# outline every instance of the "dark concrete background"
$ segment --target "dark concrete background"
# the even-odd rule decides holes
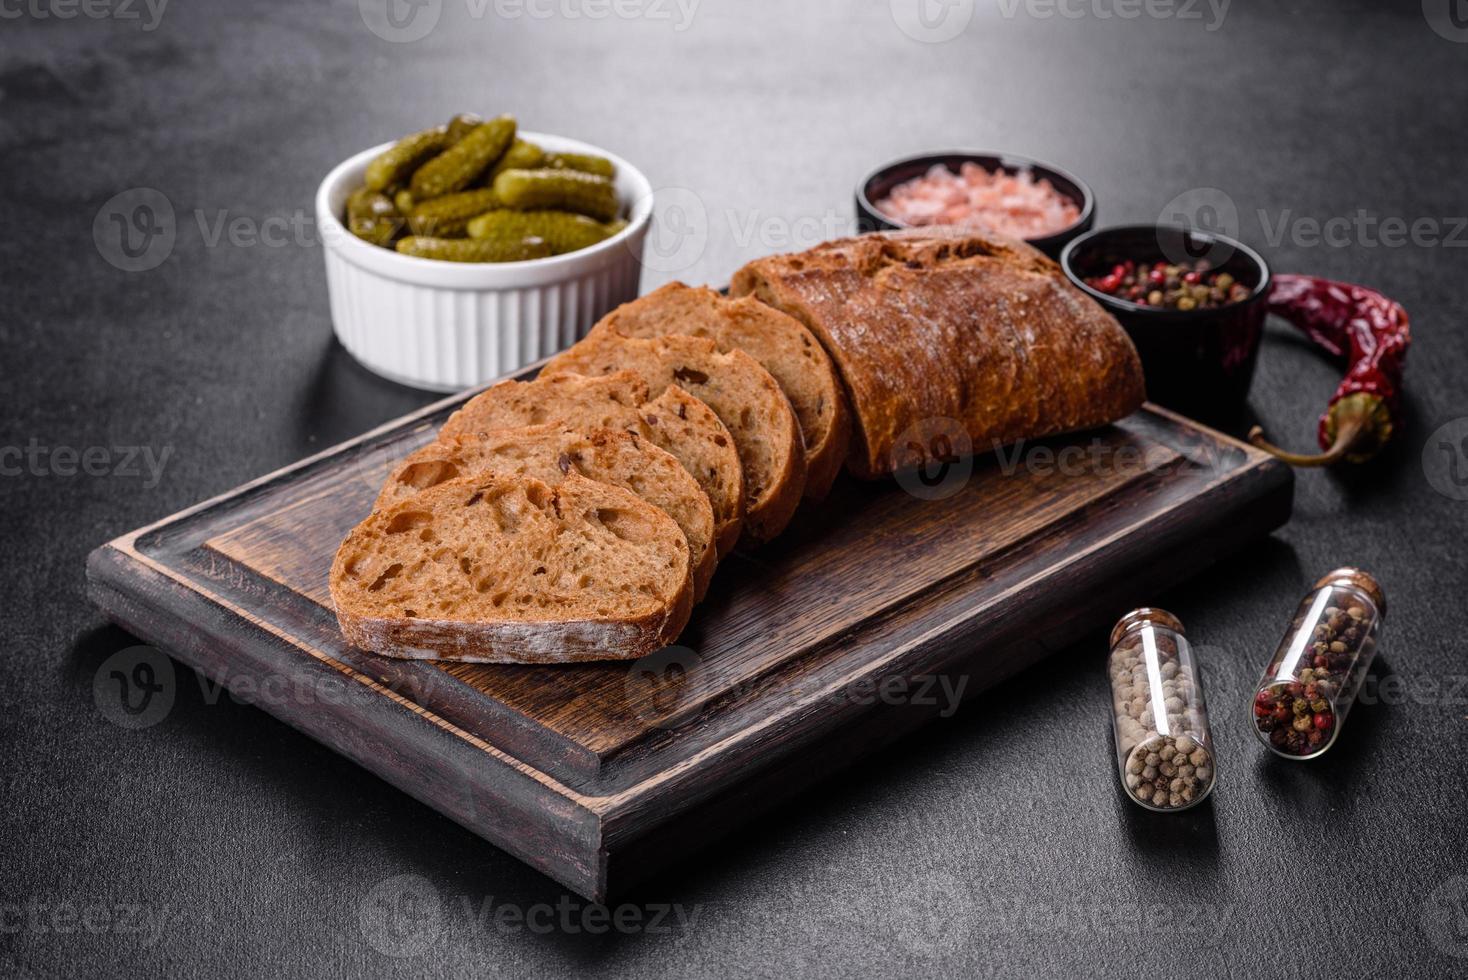
[[[946,974],[1305,976],[1468,973],[1464,535],[1468,504],[1455,498],[1443,425],[1468,415],[1463,307],[1468,30],[1453,29],[1446,3],[1233,3],[1221,20],[1204,4],[1122,20],[1127,0],[1070,0],[1064,16],[1043,0],[955,0],[962,33],[940,44],[916,41],[896,25],[913,4],[701,0],[686,23],[672,3],[629,2],[637,17],[589,19],[597,0],[427,1],[437,25],[417,42],[379,38],[381,4],[174,2],[157,19],[141,5],[0,4],[0,244],[4,282],[1,447],[36,447],[37,469],[0,477],[5,679],[0,688],[0,976],[303,975],[644,976]],[[91,687],[102,661],[136,641],[104,623],[82,596],[84,556],[103,541],[351,436],[430,400],[361,371],[333,341],[310,199],[322,175],[348,153],[463,110],[514,111],[528,128],[580,137],[623,154],[701,221],[643,279],[721,282],[745,258],[809,244],[845,228],[854,181],[885,158],[952,144],[1005,149],[1069,166],[1094,184],[1102,223],[1156,220],[1174,201],[1233,204],[1238,231],[1282,269],[1368,282],[1399,296],[1414,316],[1406,433],[1377,464],[1351,472],[1301,474],[1294,521],[1271,540],[1169,592],[1135,598],[1174,609],[1203,650],[1221,765],[1213,802],[1182,817],[1152,818],[1122,800],[1115,784],[1099,634],[719,847],[633,900],[675,904],[692,923],[604,936],[573,928],[517,929],[495,916],[571,900],[554,884],[291,730],[178,670],[167,717],[138,731],[110,723]],[[1330,756],[1303,766],[1268,758],[1245,726],[1248,687],[1309,581],[1345,561],[1376,571],[1392,601],[1380,666],[1405,692],[1359,708]],[[1272,326],[1250,407],[1280,441],[1306,448],[1338,370]],[[175,213],[176,235],[155,269],[125,272],[104,258],[113,196],[139,187],[159,192]],[[1422,222],[1417,244],[1390,244],[1360,221],[1332,245],[1312,242],[1309,224],[1360,212]],[[159,479],[119,472],[131,446],[165,461]],[[111,475],[72,475],[54,447],[86,451]],[[214,239],[221,215],[238,230]]]

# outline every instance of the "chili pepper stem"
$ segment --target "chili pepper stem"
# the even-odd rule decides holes
[[[1258,425],[1253,426],[1248,435],[1249,442],[1258,448],[1270,453],[1293,466],[1302,467],[1321,467],[1335,464],[1357,449],[1357,444],[1368,431],[1369,418],[1367,412],[1347,410],[1342,412],[1337,423],[1335,437],[1329,449],[1323,453],[1306,455],[1286,451],[1270,442],[1264,435],[1262,427]]]

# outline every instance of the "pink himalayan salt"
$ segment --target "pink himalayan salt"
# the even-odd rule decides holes
[[[1079,207],[1044,178],[1036,179],[1028,169],[1015,174],[989,171],[975,163],[965,161],[957,175],[943,165],[935,165],[926,174],[895,186],[889,196],[876,203],[877,209],[892,220],[908,226],[951,225],[973,227],[1021,239],[1041,238],[1063,230],[1079,220]]]

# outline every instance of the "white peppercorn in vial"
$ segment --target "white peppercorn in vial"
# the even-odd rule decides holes
[[[1286,758],[1301,760],[1318,757],[1334,744],[1376,653],[1378,636],[1385,613],[1385,596],[1377,580],[1362,570],[1344,566],[1321,578],[1302,601],[1259,682],[1251,707],[1257,735],[1273,752]]]
[[[1211,793],[1215,780],[1214,746],[1197,665],[1179,619],[1162,609],[1141,608],[1124,615],[1111,632],[1108,668],[1113,698],[1113,726],[1119,774],[1127,794],[1141,806],[1158,812],[1176,812],[1197,805]]]

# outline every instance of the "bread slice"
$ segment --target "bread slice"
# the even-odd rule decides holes
[[[625,336],[645,338],[681,334],[712,339],[721,351],[742,350],[761,364],[776,380],[792,404],[801,430],[807,459],[806,498],[824,499],[845,461],[851,432],[850,412],[833,361],[809,329],[794,318],[749,296],[730,300],[711,289],[673,282],[615,309],[596,324],[592,332],[612,331]]]
[[[623,370],[635,371],[654,391],[678,384],[713,409],[733,437],[745,478],[745,516],[743,538],[754,545],[772,539],[787,526],[801,499],[806,479],[806,462],[800,431],[791,405],[773,377],[749,355],[741,351],[720,352],[713,340],[677,335],[645,339],[604,332],[582,340],[548,361],[542,369],[543,376],[569,372],[585,375],[604,375]]]
[[[569,374],[538,378],[530,382],[503,381],[473,398],[447,420],[440,432],[440,441],[461,435],[486,435],[496,430],[557,421],[580,427],[609,428],[635,432],[674,456],[697,481],[709,499],[715,520],[714,541],[717,560],[730,552],[741,534],[744,509],[744,476],[732,436],[709,407],[680,388],[670,387],[651,399],[647,383],[629,371],[593,378]]]
[[[802,253],[757,259],[736,272],[730,289],[734,295],[752,295],[796,317],[816,334],[836,363],[856,422],[849,464],[858,477],[877,477],[942,457],[947,446],[912,437],[935,419],[954,420],[968,435],[972,452],[986,452],[1017,441],[1095,427],[1124,417],[1139,408],[1145,396],[1141,363],[1129,337],[1116,320],[1069,282],[1056,264],[1023,242],[968,229],[931,227],[831,241]]]
[[[392,472],[384,486],[373,509],[383,509],[451,479],[483,472],[535,478],[553,487],[561,484],[572,473],[627,489],[671,516],[688,540],[696,603],[703,598],[717,563],[713,544],[714,520],[710,502],[697,482],[674,457],[632,431],[603,428],[585,431],[558,423],[494,431],[482,436],[455,436],[428,444],[404,459]]]
[[[354,645],[392,657],[480,662],[538,664],[638,658],[673,642],[686,624],[693,603],[687,542],[671,517],[629,491],[569,473],[557,488],[528,477],[483,474],[449,481],[370,515],[341,544],[330,572],[330,589],[343,635]]]

